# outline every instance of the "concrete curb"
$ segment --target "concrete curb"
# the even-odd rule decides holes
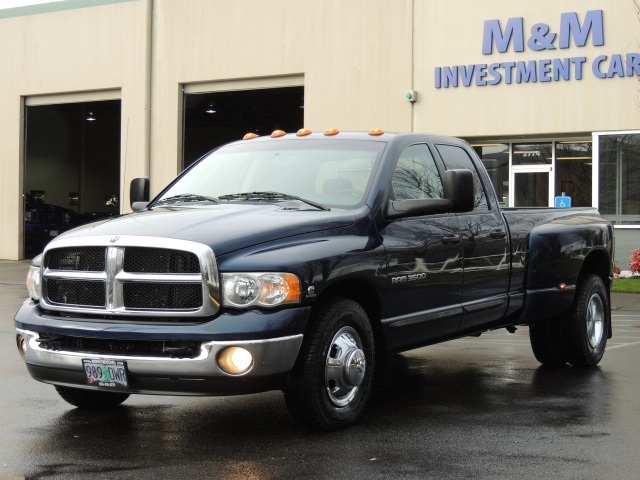
[[[640,295],[631,293],[623,293],[611,292],[611,306],[612,310],[617,311],[640,311]]]

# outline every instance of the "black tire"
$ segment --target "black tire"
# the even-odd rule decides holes
[[[364,309],[353,300],[341,298],[331,298],[318,307],[312,314],[309,327],[295,365],[287,378],[284,389],[286,403],[289,411],[295,420],[313,430],[330,431],[349,426],[357,422],[363,414],[372,390],[375,366],[374,362],[375,356],[374,337],[370,322]]]
[[[55,386],[56,391],[65,401],[72,405],[82,409],[108,409],[117,407],[127,399],[130,395],[125,393],[90,390],[69,387]]]
[[[605,285],[599,276],[588,274],[580,281],[572,309],[565,319],[563,327],[563,334],[567,351],[567,359],[573,366],[592,367],[599,363],[605,351],[609,329],[610,315],[609,299]]]
[[[529,330],[530,342],[534,355],[539,362],[544,365],[555,366],[562,366],[567,364],[567,357],[564,344],[562,340],[560,328],[560,318],[554,318],[546,320],[530,325]]]

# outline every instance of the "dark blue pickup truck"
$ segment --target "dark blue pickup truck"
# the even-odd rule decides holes
[[[455,138],[418,134],[311,132],[302,129],[295,135],[277,131],[268,138],[249,136],[211,152],[183,173],[151,202],[144,195],[149,179],[134,179],[131,196],[134,213],[80,227],[56,237],[33,262],[27,279],[30,295],[15,316],[18,348],[33,379],[52,384],[66,401],[81,408],[106,408],[120,405],[130,394],[227,395],[282,389],[292,417],[314,429],[331,430],[352,424],[361,417],[375,382],[387,376],[389,354],[500,328],[513,332],[518,325],[528,325],[534,356],[544,364],[589,367],[599,363],[611,334],[610,305],[613,229],[594,209],[501,209],[484,167],[468,143]]]

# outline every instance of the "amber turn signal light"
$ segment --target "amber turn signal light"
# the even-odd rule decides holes
[[[296,136],[306,136],[311,134],[312,133],[311,130],[304,128],[297,130]]]
[[[274,138],[282,137],[283,136],[287,133],[281,130],[276,130],[272,132],[271,137]]]
[[[324,131],[324,135],[327,136],[331,136],[335,135],[339,133],[339,130],[335,128],[329,128]]]
[[[259,135],[251,132],[244,135],[243,140],[248,140],[253,139],[258,137]]]

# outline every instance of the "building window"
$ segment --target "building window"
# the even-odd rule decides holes
[[[588,207],[592,206],[592,142],[577,142],[557,142],[555,145],[556,163],[555,180],[555,196],[571,196],[571,205],[577,207]]]
[[[530,144],[513,144],[513,165],[552,165],[552,143],[532,143]]]
[[[602,215],[617,225],[634,224],[640,224],[640,133],[633,134],[599,135],[599,208]]]
[[[549,172],[538,172],[522,171],[520,172],[514,172],[514,182],[515,186],[514,199],[514,207],[547,207],[549,203]]]

